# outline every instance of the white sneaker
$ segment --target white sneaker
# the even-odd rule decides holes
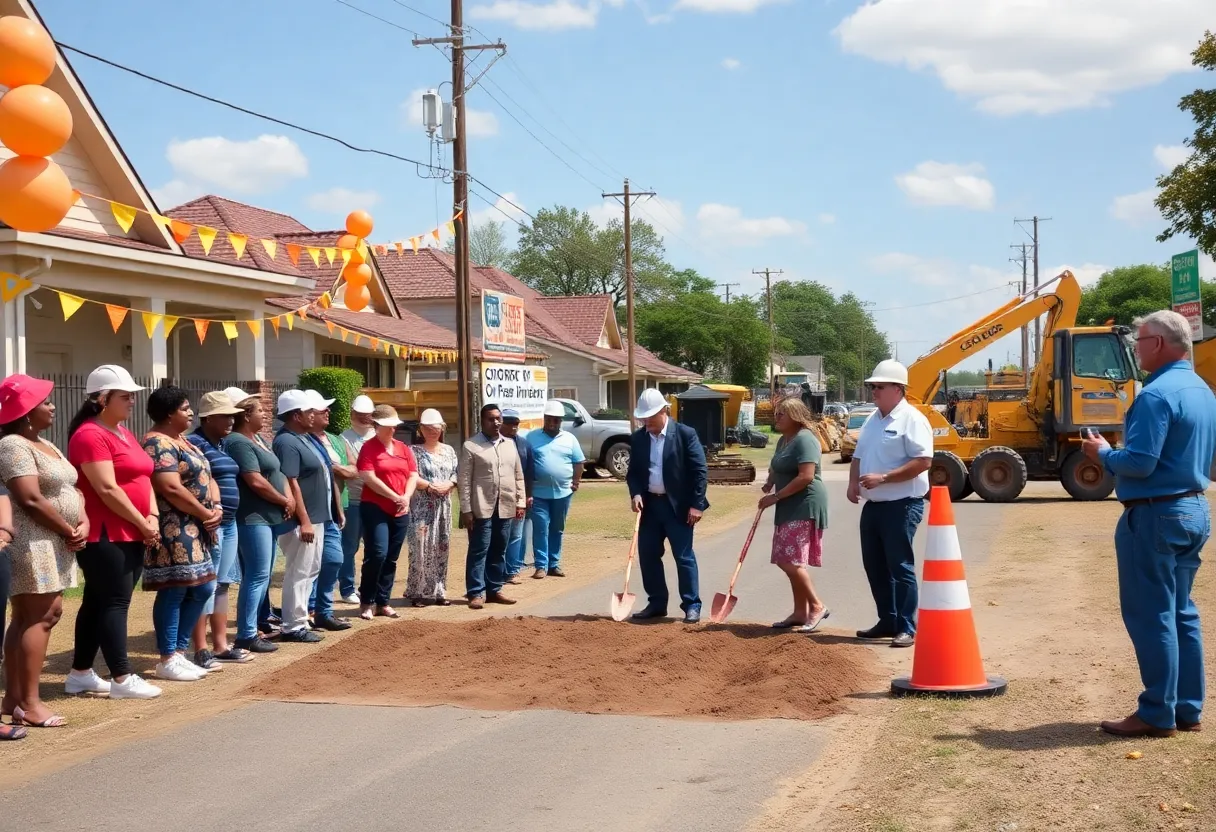
[[[111,692],[111,683],[99,677],[93,669],[82,672],[71,670],[65,680],[65,690],[68,695],[89,694],[105,695]]]
[[[115,699],[152,699],[160,696],[162,692],[160,688],[150,684],[137,675],[133,673],[128,676],[125,682],[112,681],[108,698]]]
[[[204,671],[186,660],[179,655],[175,654],[167,661],[159,662],[155,667],[156,678],[171,681],[197,681],[206,675]]]
[[[345,603],[350,604],[357,605],[361,604],[359,595],[356,593],[352,593],[348,595],[343,596],[341,600]]]

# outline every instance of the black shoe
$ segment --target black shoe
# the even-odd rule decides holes
[[[315,623],[312,629],[322,629],[332,631],[340,631],[349,629],[353,626],[349,622],[335,619],[331,616],[320,616],[315,619]]]
[[[203,649],[195,652],[193,659],[193,663],[197,666],[207,670],[212,670],[217,668],[219,664],[211,650]]]
[[[323,636],[306,628],[281,633],[279,640],[282,642],[307,643],[316,643],[323,640]]]
[[[649,605],[642,610],[632,615],[631,618],[635,620],[645,620],[659,618],[663,618],[667,616],[666,610],[653,606]]]
[[[862,630],[856,631],[856,638],[866,640],[882,640],[894,638],[897,634],[893,629],[886,628],[879,624],[867,630]]]
[[[914,643],[914,635],[907,633],[900,633],[894,637],[890,646],[894,648],[898,648],[911,647]]]
[[[683,623],[688,624],[694,624],[699,622],[701,609],[698,607],[693,607],[686,611],[683,619]]]
[[[275,635],[280,632],[280,628],[268,621],[264,621],[258,623],[257,628],[259,632],[265,635]]]
[[[552,567],[547,570],[547,575],[551,577],[566,577],[565,573],[564,573],[560,567]]]
[[[255,636],[254,638],[246,639],[236,639],[233,643],[235,648],[247,650],[251,653],[271,653],[277,651],[278,646],[262,638]]]

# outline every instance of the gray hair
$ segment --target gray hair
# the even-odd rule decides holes
[[[1156,334],[1161,336],[1166,344],[1189,354],[1192,347],[1192,334],[1191,325],[1187,318],[1172,310],[1160,310],[1147,315],[1136,318],[1132,324],[1138,327],[1143,326],[1149,328]]]

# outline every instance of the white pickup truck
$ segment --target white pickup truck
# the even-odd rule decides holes
[[[614,477],[622,479],[626,476],[630,455],[630,424],[628,420],[611,420],[595,419],[579,402],[569,399],[558,399],[565,409],[562,428],[573,434],[578,440],[588,464],[606,468]]]

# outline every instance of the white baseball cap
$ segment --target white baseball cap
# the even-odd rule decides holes
[[[633,416],[638,419],[645,419],[656,414],[669,404],[657,388],[645,388],[639,397]]]
[[[257,394],[250,393],[238,387],[229,387],[223,391],[229,398],[234,406],[240,407],[242,404],[251,399],[260,398]]]
[[[294,389],[283,392],[278,398],[276,410],[280,416],[293,411],[307,411],[313,409],[313,403],[311,398],[305,391]]]
[[[109,391],[135,392],[144,390],[145,388],[137,384],[126,369],[118,365],[106,364],[98,367],[89,374],[86,383],[86,395]]]
[[[351,411],[362,414],[370,414],[374,412],[375,406],[370,397],[360,394],[352,402]]]
[[[419,421],[419,425],[428,425],[435,426],[445,424],[441,414],[437,409],[431,408],[427,408],[421,413]]]
[[[311,403],[309,409],[316,411],[320,411],[327,410],[332,405],[335,400],[326,398],[313,388],[303,391]]]
[[[381,426],[394,427],[399,425],[403,422],[399,417],[395,408],[390,405],[383,404],[376,407],[373,412],[373,419],[374,423]]]
[[[544,416],[565,417],[565,410],[564,406],[560,401],[554,400],[550,400],[546,402],[543,413]]]

